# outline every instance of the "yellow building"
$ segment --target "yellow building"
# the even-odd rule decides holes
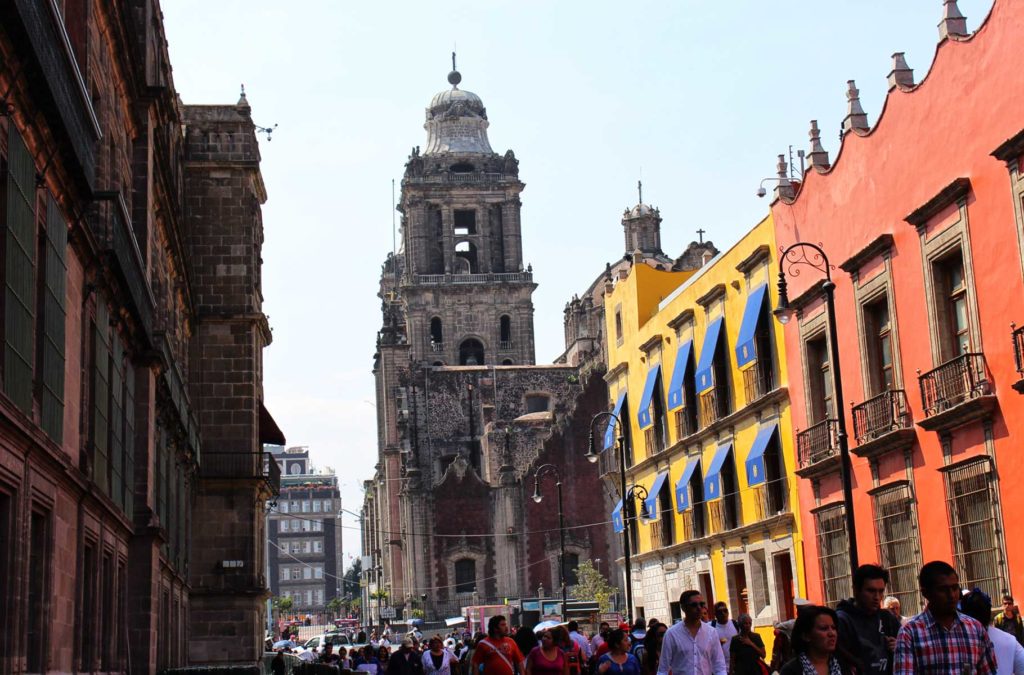
[[[751,229],[737,244],[695,272],[667,272],[636,264],[605,293],[609,391],[614,410],[624,422],[621,434],[626,451],[627,483],[645,488],[647,499],[633,499],[635,518],[619,502],[613,515],[614,528],[630,530],[635,614],[670,622],[681,615],[678,601],[681,591],[698,588],[709,603],[727,601],[733,618],[747,612],[769,645],[773,622],[795,617],[794,598],[805,596],[800,521],[792,512],[798,503],[782,331],[770,313],[776,299],[777,260],[771,217]],[[600,465],[603,476],[610,477],[619,469],[615,446],[621,431],[613,423],[605,430]]]

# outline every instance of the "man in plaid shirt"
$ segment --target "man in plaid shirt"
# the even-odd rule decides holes
[[[897,637],[894,661],[894,675],[910,675],[928,673],[947,675],[964,675],[969,674],[996,675],[996,664],[993,646],[984,627],[976,620],[958,612],[957,605],[961,595],[957,573],[949,563],[935,561],[924,564],[919,575],[920,589],[928,604],[925,609],[900,629]]]

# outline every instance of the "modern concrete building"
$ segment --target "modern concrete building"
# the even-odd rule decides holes
[[[298,447],[266,446],[282,472],[281,489],[274,508],[268,511],[268,579],[274,597],[289,597],[293,603],[291,612],[298,615],[326,613],[326,603],[345,594],[341,588],[343,572],[341,510],[341,500],[337,476],[332,468],[318,469],[312,465],[308,448]]]

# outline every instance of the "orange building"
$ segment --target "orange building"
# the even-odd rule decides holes
[[[956,564],[964,588],[978,586],[994,596],[1024,584],[1024,526],[1014,518],[1024,511],[1024,494],[1013,488],[1014,477],[1024,474],[1024,378],[1024,180],[1020,168],[1024,146],[1024,114],[1019,93],[1024,90],[1024,72],[1019,63],[1021,37],[1024,33],[1024,2],[996,0],[987,19],[970,35],[955,0],[945,0],[934,64],[919,84],[900,53],[895,55],[884,109],[871,128],[851,80],[841,151],[831,166],[812,122],[810,164],[801,185],[780,178],[772,208],[779,247],[802,241],[820,244],[832,263],[844,410],[852,459],[853,503],[860,563],[879,561],[892,571],[892,588],[909,616],[920,610],[916,574],[921,563],[940,558]],[[835,403],[827,345],[828,326],[819,277],[803,267],[803,274],[788,277],[791,304],[798,312],[785,331],[804,526],[807,582],[811,599],[831,603],[850,594],[850,568],[841,483]]]

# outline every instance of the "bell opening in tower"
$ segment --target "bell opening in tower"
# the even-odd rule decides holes
[[[456,274],[472,274],[477,273],[478,269],[477,252],[475,245],[467,241],[461,241],[456,245],[455,254]]]
[[[459,359],[460,365],[470,365],[468,366],[482,365],[485,363],[484,359],[485,353],[483,345],[479,340],[472,338],[468,338],[461,343],[459,350]]]
[[[450,166],[449,171],[452,173],[471,173],[475,171],[475,167],[471,164],[467,162],[460,162]]]
[[[469,235],[476,234],[476,212],[473,210],[455,210],[453,226],[455,235]]]

